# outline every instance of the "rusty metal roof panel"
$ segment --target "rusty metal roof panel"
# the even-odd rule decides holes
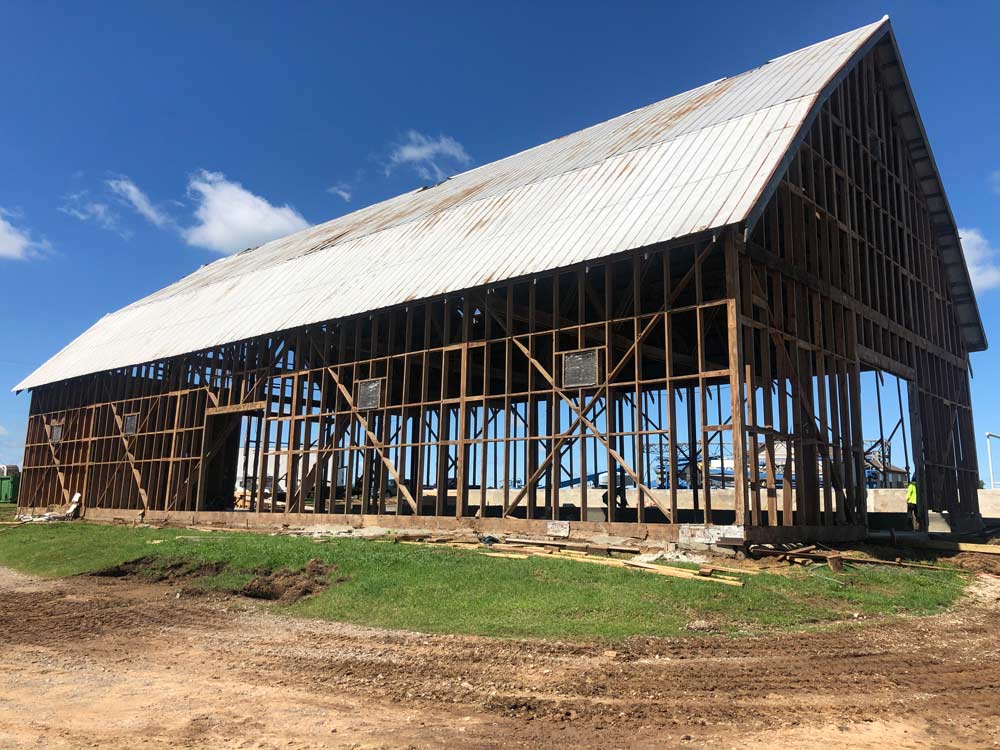
[[[889,31],[884,20],[776,59],[743,74],[713,82],[451,178],[433,187],[413,191],[205,266],[168,287],[100,320],[16,387],[18,391],[80,375],[143,363],[265,334],[573,264],[744,221],[756,207],[810,115],[823,90],[862,49]]]

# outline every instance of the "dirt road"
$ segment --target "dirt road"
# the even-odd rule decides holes
[[[45,582],[0,569],[0,624],[6,640],[0,653],[0,748],[505,748],[618,747],[807,748],[984,748],[1000,744],[1000,577],[979,576],[973,594],[947,615],[891,623],[864,623],[831,631],[739,640],[711,637],[669,640],[634,640],[611,651],[595,646],[418,635],[280,617],[240,598],[178,596],[179,588],[104,577]]]

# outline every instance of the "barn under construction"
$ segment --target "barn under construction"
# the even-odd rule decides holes
[[[867,528],[866,452],[861,378],[883,372],[906,382],[899,399],[903,431],[917,481],[922,514],[943,510],[955,526],[979,521],[969,355],[988,346],[954,222],[888,19],[867,26],[520,153],[205,266],[178,282],[100,320],[14,388],[32,392],[20,498],[22,506],[68,505],[76,496],[86,517],[194,520],[255,526],[284,523],[539,531],[556,520],[581,533],[603,532],[668,540],[703,536],[765,541],[858,539]]]

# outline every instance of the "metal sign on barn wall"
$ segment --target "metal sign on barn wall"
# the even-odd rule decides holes
[[[597,349],[590,349],[574,352],[568,352],[563,355],[563,386],[567,388],[577,388],[597,385],[599,380],[599,362]]]
[[[379,408],[381,404],[381,393],[382,379],[371,379],[358,382],[357,387],[358,391],[357,396],[357,408],[360,410],[369,410]]]

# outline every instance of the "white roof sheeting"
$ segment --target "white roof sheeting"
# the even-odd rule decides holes
[[[776,59],[739,76],[719,80],[567,136],[455,176],[434,187],[414,191],[207,265],[172,285],[100,320],[14,388],[20,390],[85,374],[152,361],[265,334],[560,267],[743,221],[758,204],[824,91],[848,63],[889,31],[887,18],[876,23]]]

